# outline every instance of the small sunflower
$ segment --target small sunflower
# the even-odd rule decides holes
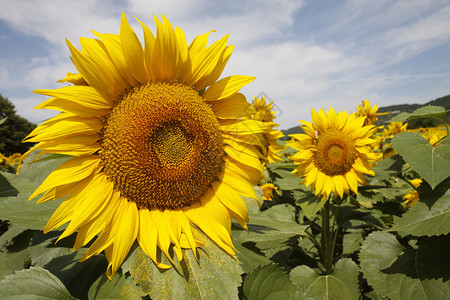
[[[278,162],[282,160],[282,156],[278,153],[286,148],[280,144],[276,141],[284,136],[282,132],[273,128],[280,126],[272,121],[276,118],[274,108],[273,101],[266,104],[266,98],[264,95],[260,98],[253,97],[252,106],[251,119],[263,122],[270,125],[264,133],[260,134],[263,146],[261,151],[265,156],[268,163],[274,163]]]
[[[413,191],[408,191],[410,192],[402,197],[406,200],[402,203],[407,207],[411,207],[417,203],[420,199],[419,194],[416,189]],[[409,180],[410,184],[415,188],[417,189],[420,185],[422,183],[422,179],[411,179],[413,180]]]
[[[388,127],[384,129],[382,133],[382,137],[385,142],[383,146],[383,156],[384,158],[388,158],[393,156],[397,154],[395,150],[392,148],[392,144],[390,142],[393,137],[397,134],[401,132],[406,132],[408,124],[407,123],[403,124],[403,122],[399,121],[401,122],[391,122],[388,126]]]
[[[311,112],[313,122],[300,121],[304,134],[297,134],[291,135],[292,139],[288,145],[299,151],[290,158],[299,166],[294,171],[297,176],[305,177],[301,183],[315,190],[315,194],[327,199],[332,193],[342,198],[344,194],[349,194],[350,190],[356,193],[358,184],[366,184],[364,175],[374,175],[372,164],[379,158],[378,154],[373,152],[370,145],[376,141],[371,138],[376,129],[374,125],[364,125],[365,118],[343,112],[336,113],[331,106],[328,113],[320,109],[318,114],[313,108]]]
[[[443,127],[425,127],[427,128],[412,129],[407,131],[413,132],[417,132],[421,134],[428,142],[431,146],[436,147],[438,146],[447,135],[447,130]]]
[[[232,53],[234,46],[227,46],[228,35],[207,47],[209,32],[196,37],[188,47],[183,31],[179,28],[174,29],[164,15],[161,21],[155,17],[157,32],[156,36],[141,22],[144,34],[144,48],[122,13],[120,35],[95,33],[98,39],[81,38],[82,52],[67,41],[78,74],[69,73],[59,82],[68,82],[72,85],[52,90],[38,90],[34,92],[52,97],[36,107],[61,111],[59,115],[41,124],[25,140],[38,143],[31,151],[41,149],[40,154],[57,153],[75,156],[51,173],[29,198],[33,199],[44,192],[38,203],[67,196],[48,222],[44,232],[49,232],[70,221],[60,239],[77,232],[74,251],[95,239],[83,256],[82,260],[104,251],[109,262],[106,273],[111,279],[126,257],[135,240],[149,257],[161,268],[171,267],[161,263],[157,254],[158,248],[171,259],[169,248],[173,248],[178,260],[182,259],[182,248],[196,249],[200,244],[195,238],[197,230],[201,230],[229,255],[235,254],[231,239],[231,217],[245,227],[248,220],[248,211],[240,195],[257,199],[253,188],[264,176],[257,148],[262,146],[255,135],[266,131],[269,125],[247,118],[249,104],[239,90],[256,78],[236,75],[218,80]]]
[[[273,199],[273,191],[275,190],[277,194],[279,194],[278,189],[273,183],[268,183],[261,185],[261,188],[263,192],[263,200],[267,200],[269,201]]]
[[[378,107],[376,104],[372,109],[372,107],[370,103],[366,98],[359,107],[358,105],[356,115],[359,116],[366,117],[365,122],[364,120],[364,125],[374,125],[378,119],[378,116],[383,115],[389,114],[391,112],[377,113],[378,109]]]

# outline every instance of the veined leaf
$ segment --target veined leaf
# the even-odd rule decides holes
[[[276,300],[281,299],[294,299],[295,291],[295,287],[290,280],[289,275],[285,273],[282,269],[272,264],[269,265],[261,266],[256,269],[247,276],[243,286],[243,288],[245,299],[272,299]]]
[[[427,236],[447,234],[450,233],[450,191],[448,188],[450,185],[450,178],[443,182],[434,190],[422,184],[419,189],[420,195],[420,200],[413,206],[400,218],[395,220],[394,225],[389,231],[396,231],[403,235],[411,234],[417,236]]]
[[[435,106],[427,105],[429,106],[422,107],[417,109],[411,113],[406,113],[404,112],[396,116],[389,121],[392,122],[400,122],[398,121],[406,122],[413,119],[431,117],[435,117],[441,119],[443,119],[448,111],[446,111],[444,107],[439,106]]]
[[[405,248],[398,242],[394,235],[386,232],[374,232],[367,237],[363,244],[360,254],[360,265],[364,276],[377,293],[392,300],[401,299],[447,299],[450,292],[450,282],[448,276],[448,270],[450,267],[450,259],[448,256],[450,249],[450,241],[449,236],[427,237],[421,237],[418,242],[417,249]]]
[[[166,270],[159,269],[147,255],[139,248],[135,250],[125,263],[124,269],[129,270],[136,284],[139,284],[141,290],[154,299],[236,299],[238,294],[237,288],[241,283],[241,276],[242,271],[237,260],[227,254],[214,243],[202,234],[199,238],[203,244],[198,250],[198,262],[190,249],[183,251],[183,259],[180,263],[174,258],[175,262],[179,265]],[[162,262],[169,265],[171,264],[166,257],[162,254]]]
[[[107,277],[105,273],[95,281],[89,290],[89,299],[104,300],[122,299],[135,300],[140,300],[144,294],[129,276],[127,279],[126,276],[122,274],[117,274],[110,281]]]
[[[32,154],[26,159],[19,175],[2,172],[0,172],[0,185],[1,189],[0,196],[0,219],[8,220],[15,225],[30,229],[34,229],[43,230],[48,220],[56,209],[61,203],[63,199],[36,204],[34,200],[28,202],[28,198],[33,192],[45,179],[49,174],[67,159],[67,156],[64,158],[48,160],[33,164],[28,167],[27,166],[36,155]]]
[[[306,217],[311,219],[318,211],[322,208],[326,201],[322,201],[321,199],[305,189],[301,189],[303,190],[294,190],[292,193],[295,200],[296,205],[300,206],[304,213]]]
[[[55,276],[46,270],[39,267],[32,268],[16,272],[15,274],[6,277],[0,281],[0,299],[56,299],[66,300],[75,299],[67,290],[63,283]]]
[[[22,193],[15,197],[0,198],[0,219],[9,220],[13,224],[25,228],[43,230],[47,222],[58,206],[62,203],[62,199],[52,201],[48,201],[37,205],[34,201],[26,201],[32,192]]]
[[[299,266],[293,269],[290,274],[291,280],[298,288],[300,296],[311,299],[349,299],[359,299],[358,275],[359,271],[358,266],[351,259],[345,258],[338,261],[332,274],[326,275],[317,274],[314,270],[305,265]]]
[[[292,205],[282,204],[281,205],[277,205],[270,208],[257,214],[250,214],[249,217],[250,221],[248,225],[249,231],[248,235],[244,235],[241,239],[242,240],[255,242],[257,247],[260,249],[270,249],[282,247],[289,241],[293,239],[296,241],[299,236],[303,235],[307,226],[297,224],[295,221],[295,209]]]
[[[424,180],[428,182],[433,189],[441,182],[450,176],[450,138],[446,138],[439,146],[435,147],[429,145],[428,141],[418,133],[406,132],[401,132],[392,138],[392,144],[394,148],[402,157]]]

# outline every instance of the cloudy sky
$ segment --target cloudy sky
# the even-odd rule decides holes
[[[34,122],[39,122],[53,115],[51,111],[32,109],[46,98],[31,92],[35,89],[60,87],[56,82],[68,72],[77,72],[70,60],[65,37],[79,47],[78,37],[94,37],[90,30],[106,33],[119,33],[120,15],[123,10],[138,34],[142,38],[140,26],[132,17],[136,16],[154,31],[153,15],[160,17],[163,13],[174,26],[182,27],[189,42],[196,36],[215,28],[217,32],[209,36],[214,41],[229,33],[229,43],[236,46],[223,76],[237,74],[257,76],[256,80],[242,90],[248,99],[264,94],[276,103],[279,128],[286,129],[297,125],[297,120],[310,120],[310,109],[329,108],[331,104],[335,109],[354,111],[364,98],[380,106],[407,103],[422,103],[450,94],[450,0],[407,0],[403,1],[367,0],[328,1],[324,0],[267,0],[261,1],[241,0],[221,1],[199,0],[127,0],[105,1],[97,0],[57,1],[43,0],[22,1],[0,0],[0,93],[14,103],[20,115]]]

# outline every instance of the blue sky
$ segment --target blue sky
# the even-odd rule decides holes
[[[189,42],[196,36],[215,28],[217,32],[209,36],[214,41],[229,33],[229,44],[235,44],[235,50],[222,76],[237,74],[257,76],[256,80],[242,90],[249,101],[253,96],[266,95],[276,103],[279,128],[286,129],[297,125],[297,120],[310,120],[310,109],[329,108],[331,104],[337,110],[353,112],[364,98],[380,106],[407,103],[422,103],[450,94],[450,1],[410,0],[405,1],[365,0],[332,1],[318,0],[301,1],[279,0],[251,1],[243,0],[221,1],[195,0],[154,1],[136,0],[107,1],[93,0],[64,1],[20,1],[0,0],[0,93],[15,103],[19,115],[37,123],[54,115],[52,111],[32,109],[47,97],[31,93],[33,89],[56,88],[62,86],[55,82],[68,72],[77,72],[71,62],[65,41],[66,37],[77,46],[79,37],[94,37],[90,30],[106,33],[119,33],[121,11],[125,12],[138,35],[142,37],[140,26],[132,17],[136,16],[154,30],[153,15],[165,14],[172,24],[183,29]]]

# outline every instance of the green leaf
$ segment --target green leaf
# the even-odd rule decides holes
[[[376,293],[393,300],[400,299],[447,299],[450,292],[449,270],[450,266],[450,259],[448,256],[450,249],[450,241],[449,236],[429,237],[420,237],[417,245],[417,249],[407,248],[403,247],[392,234],[385,232],[376,232],[369,235],[364,242],[360,254],[360,264],[363,274]]]
[[[304,234],[304,232],[307,227],[296,223],[295,218],[295,207],[287,204],[280,204],[282,205],[277,205],[270,208],[257,214],[250,214],[249,217],[250,221],[248,225],[249,231],[248,235],[245,236],[245,241],[250,241],[255,242],[257,247],[260,249],[269,249],[282,247],[290,241],[296,242],[299,236]]]
[[[333,273],[328,275],[322,275],[318,274],[312,269],[305,265],[299,266],[293,269],[290,274],[292,282],[297,286],[301,296],[313,299],[359,299],[358,275],[359,271],[358,266],[350,258],[343,258],[336,263]]]
[[[343,236],[343,255],[350,254],[360,249],[360,246],[363,240],[363,230],[361,229],[355,229],[357,230],[352,230],[348,232],[346,232]]]
[[[246,299],[294,299],[295,288],[288,275],[280,268],[275,265],[271,264],[269,265],[261,266],[256,269],[247,276],[243,285],[243,291]]]
[[[3,233],[0,237],[0,248],[2,247],[9,242],[15,237],[25,231],[26,229],[23,228],[18,226],[11,225],[6,232]]]
[[[376,292],[382,295],[387,295],[388,292],[385,283],[387,275],[381,271],[389,266],[395,259],[399,255],[403,252],[403,247],[392,234],[384,232],[374,232],[367,237],[362,244],[359,256],[360,260],[360,266],[364,277]]]
[[[296,205],[299,205],[303,211],[306,217],[310,219],[322,208],[326,201],[323,201],[312,193],[308,191],[303,190],[301,191],[293,191],[293,195],[295,200]]]
[[[397,231],[402,235],[428,236],[446,234],[450,233],[450,190],[447,189],[450,185],[450,179],[448,179],[443,182],[434,190],[422,184],[419,189],[420,193],[420,200],[405,213],[402,217],[395,220],[394,225],[389,231]]]
[[[241,262],[243,270],[247,273],[252,272],[257,266],[262,265],[269,264],[271,261],[256,247],[254,243],[247,241],[248,232],[243,230],[232,230],[233,244],[238,252],[237,253],[238,260]]]
[[[0,281],[0,298],[5,300],[10,299],[59,299],[63,300],[72,299],[77,299],[70,295],[63,283],[55,276],[46,270],[39,267],[33,268],[32,268],[17,272],[14,274],[6,277]]]
[[[450,139],[446,138],[439,146],[435,147],[429,145],[428,141],[418,133],[407,132],[403,132],[394,136],[392,140],[392,144],[394,148],[402,157],[424,180],[428,182],[433,189],[441,182],[450,176]]]
[[[48,201],[37,205],[34,201],[26,201],[31,194],[31,192],[28,193],[21,193],[16,197],[7,197],[0,200],[0,219],[8,220],[14,225],[32,229],[43,230],[48,220],[56,209],[63,201],[63,199]]]
[[[0,253],[0,281],[6,276],[12,274],[14,271],[12,267],[10,265],[8,258],[4,255]],[[1,290],[1,286],[0,288]]]
[[[431,117],[435,117],[440,119],[444,119],[445,116],[448,111],[446,111],[444,107],[439,106],[435,106],[427,105],[429,106],[422,107],[417,109],[411,113],[406,113],[404,112],[392,118],[390,122],[397,122],[401,121],[403,122],[408,121],[413,119]]]
[[[279,177],[275,179],[275,185],[276,185],[282,190],[291,190],[302,189],[305,187],[300,184],[302,180],[301,178],[292,174],[290,170],[282,169],[280,168],[275,171],[274,171]]]
[[[58,277],[64,284],[72,295],[82,299],[86,299],[88,294],[89,289],[94,282],[103,274],[106,272],[107,265],[108,263],[104,255],[95,255],[82,262],[79,261],[86,249],[83,248],[68,255],[60,256],[55,258],[45,265],[45,268]]]
[[[166,270],[159,269],[147,255],[139,248],[134,251],[128,259],[124,268],[129,270],[131,275],[134,280],[146,294],[149,294],[152,299],[213,299],[217,298],[226,299],[233,299],[237,298],[238,292],[237,288],[241,283],[241,275],[242,271],[237,260],[227,254],[214,243],[202,234],[199,238],[203,244],[198,250],[198,262],[191,250],[183,250],[183,258],[181,262],[175,261],[178,265]],[[162,255],[162,262],[166,264],[171,264],[166,257]]]
[[[34,200],[28,202],[28,199],[36,188],[43,182],[48,175],[62,163],[67,160],[67,156],[64,158],[48,160],[42,162],[29,164],[36,154],[32,154],[26,159],[23,167],[19,175],[2,172],[0,172],[0,186],[2,187],[2,192],[0,192],[0,219],[8,220],[15,225],[30,229],[34,229],[43,230],[48,220],[56,209],[62,203],[62,199],[36,204]],[[6,191],[3,191],[4,186]]]
[[[121,274],[116,274],[110,281],[104,273],[103,275],[96,280],[93,284],[89,290],[89,299],[104,300],[111,299],[109,300],[115,299],[140,300],[144,294],[134,282],[132,279]]]
[[[2,118],[0,121],[0,125],[1,125],[6,121],[8,117],[4,117],[6,118]]]
[[[384,180],[389,179],[395,176],[396,176],[402,172],[403,164],[404,164],[402,159],[399,155],[395,155],[395,156],[381,160],[381,161],[377,162],[377,165],[372,169],[375,173],[376,178],[380,180]]]

